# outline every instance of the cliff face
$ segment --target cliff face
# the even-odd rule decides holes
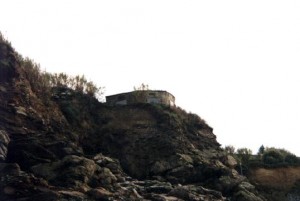
[[[45,97],[42,91],[34,90],[32,84],[28,80],[28,73],[22,63],[19,56],[6,41],[0,40],[0,178],[0,200],[153,200],[224,200],[228,199],[241,201],[264,200],[250,183],[233,169],[224,165],[228,162],[217,142],[212,129],[200,118],[196,115],[187,113],[179,108],[172,108],[158,105],[140,104],[116,107],[110,106],[100,103],[95,99],[66,88],[52,88],[50,97]]]
[[[261,190],[269,200],[288,201],[299,200],[300,196],[299,190],[300,172],[300,167],[278,167],[276,168],[267,169],[265,168],[255,168],[251,170],[249,174],[249,178],[251,182],[256,184]]]
[[[274,168],[270,169],[262,168],[258,168],[251,171],[250,176],[251,180],[263,186],[270,187],[281,190],[286,190],[291,189],[300,178],[300,167],[283,167],[281,168]]]

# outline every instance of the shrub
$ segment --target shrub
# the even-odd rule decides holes
[[[31,59],[27,57],[25,58],[16,52],[13,53],[19,61],[20,65],[24,72],[24,76],[29,83],[33,92],[34,92],[42,98],[49,99],[51,94],[50,92],[52,87],[67,87],[79,92],[83,93],[95,98],[102,99],[104,88],[96,86],[92,81],[88,81],[83,75],[79,76],[80,75],[73,77],[68,75],[64,73],[56,73],[52,74],[41,70],[41,68],[39,64],[35,62]],[[9,62],[5,60],[1,60],[0,63],[1,71],[0,78],[7,76],[8,70],[3,68],[9,68]],[[14,51],[9,41],[5,39],[2,33],[0,31],[0,42],[4,44],[4,46],[9,48]],[[143,85],[144,87],[147,85]]]
[[[258,151],[258,155],[263,155],[264,151],[265,153],[265,148],[262,144]]]
[[[32,90],[37,93],[42,92],[48,92],[50,91],[49,80],[49,76],[51,75],[42,72],[40,68],[40,65],[36,63],[32,60],[28,58],[26,58],[21,60],[21,65],[24,70],[25,74],[25,78],[28,80]]]
[[[285,157],[284,161],[289,164],[298,164],[299,162],[299,160],[296,155],[289,153],[291,154],[287,154]]]
[[[264,164],[274,165],[279,164],[284,162],[284,157],[282,153],[279,150],[273,149],[269,150],[267,150],[263,155],[262,159],[263,159]]]
[[[7,45],[11,46],[11,44],[4,36],[0,31],[0,42],[6,43]]]
[[[78,92],[86,94],[92,97],[99,98],[103,95],[103,87],[98,87],[91,81],[87,81],[84,75],[72,77],[64,73],[56,73],[52,74],[47,72],[42,72],[39,64],[35,63],[32,59],[26,58],[21,60],[21,65],[25,72],[25,77],[29,82],[33,91],[44,96],[50,95],[50,91],[52,87],[63,87],[70,88]]]
[[[252,151],[250,149],[246,148],[241,148],[237,149],[237,156],[242,163],[242,164],[246,165],[248,164],[250,159],[252,155]]]
[[[226,145],[224,149],[227,154],[234,154],[235,152],[235,147],[231,145],[227,145],[227,147]]]
[[[4,37],[0,31],[0,42],[4,42],[5,41]]]

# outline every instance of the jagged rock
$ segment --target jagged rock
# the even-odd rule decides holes
[[[7,148],[10,141],[10,139],[8,135],[5,130],[0,130],[0,162],[5,160],[7,155]]]
[[[22,169],[26,170],[30,169],[30,167],[40,163],[48,163],[56,159],[56,155],[44,146],[44,144],[38,138],[34,137],[19,136],[19,137],[15,136],[14,140],[12,140],[9,144],[9,148],[7,156],[7,160],[12,163],[18,163]]]
[[[106,189],[100,187],[100,188],[93,189],[88,192],[88,194],[89,194],[94,198],[98,200],[109,200],[109,198],[113,196],[113,193],[109,191]]]
[[[8,175],[19,176],[21,171],[19,165],[15,163],[0,163],[0,176],[4,176]]]
[[[156,175],[158,175],[171,169],[172,168],[169,163],[170,162],[164,161],[157,161],[151,166],[150,171],[150,173]]]
[[[99,179],[101,180],[100,183],[106,186],[107,186],[111,185],[117,181],[117,179],[115,175],[109,170],[111,169],[105,168],[101,168],[101,170],[99,172]]]
[[[222,157],[222,162],[226,165],[231,168],[235,168],[238,164],[236,160],[233,156],[229,155],[226,155],[226,157],[225,155],[223,159]]]
[[[223,198],[221,193],[216,191],[206,189],[200,186],[193,186],[189,185],[191,186],[179,186],[172,190],[169,194],[170,195],[174,196],[187,201],[197,201],[201,200],[210,201],[225,201],[225,198]]]
[[[169,184],[167,184],[163,183],[165,184],[160,183],[160,184],[150,186],[145,188],[146,191],[151,193],[155,193],[162,194],[168,193],[173,189],[171,185]]]
[[[85,196],[85,194],[81,192],[76,191],[72,191],[63,190],[59,191],[58,192],[60,197],[62,197],[62,200],[66,200],[79,201],[87,200],[87,196]]]
[[[0,92],[5,92],[3,93],[7,92],[7,89],[3,86],[0,85]]]
[[[251,184],[247,182],[242,182],[238,185],[238,189],[241,190],[247,191],[251,191],[255,190],[255,187]]]
[[[58,200],[58,193],[50,189],[50,188],[45,180],[37,178],[31,174],[23,173],[16,175],[12,174],[8,175],[2,175],[0,181],[0,195],[1,201],[22,200],[38,200],[53,201]]]
[[[180,166],[176,168],[175,168],[168,172],[166,178],[170,181],[174,183],[187,183],[196,179],[198,178],[194,176],[198,175],[197,174],[195,169],[194,166],[189,164],[189,165],[184,166]],[[201,178],[202,177],[198,177],[199,181]]]
[[[114,174],[120,175],[123,174],[123,171],[119,162],[117,159],[113,159],[109,157],[105,156],[104,155],[100,153],[93,157],[93,160],[101,167],[105,167],[107,168]]]
[[[172,156],[167,159],[161,160],[156,161],[150,168],[150,174],[157,175],[163,174],[167,172],[169,172],[170,176],[175,176],[174,174],[181,174],[175,172],[180,172],[184,169],[186,169],[188,171],[187,169],[192,168],[193,168],[193,162],[194,162],[191,156],[190,155],[177,153],[177,154]],[[177,175],[179,177],[181,176]]]
[[[119,114],[112,117],[104,115],[99,119],[105,119],[105,125],[99,127],[100,136],[95,133],[91,133],[83,142],[83,147],[86,152],[93,153],[95,149],[98,152],[108,153],[115,158],[119,159],[122,166],[126,172],[135,177],[140,178],[145,178],[149,176],[159,176],[172,169],[190,164],[192,165],[198,161],[194,159],[198,154],[192,152],[197,149],[214,149],[219,147],[209,127],[200,120],[195,120],[195,125],[180,127],[181,124],[185,124],[183,118],[189,118],[189,115],[173,108],[161,108],[150,105],[133,105],[135,106],[113,107],[99,107],[98,114]],[[147,128],[136,128],[134,122],[141,121],[148,122]],[[205,130],[206,136],[203,136],[198,133],[198,128]],[[175,116],[177,124],[170,123],[170,119],[173,121]],[[213,153],[208,157],[213,157]],[[127,122],[125,124],[119,122]],[[202,125],[198,127],[196,125]]]
[[[100,170],[99,166],[96,165],[94,161],[86,158],[73,155],[67,156],[61,160],[54,162],[50,163],[46,163],[33,166],[31,169],[35,174],[44,178],[48,180],[52,184],[59,186],[77,188],[81,187],[88,184],[94,175],[95,172]]]
[[[28,115],[26,111],[26,108],[22,107],[23,106],[19,106],[14,108],[16,113],[17,114],[25,116],[29,116]]]
[[[148,194],[146,198],[153,201],[183,201],[185,200],[172,196],[163,195],[153,194]]]
[[[258,197],[255,193],[247,191],[238,191],[238,192],[234,194],[233,199],[233,201],[265,201],[262,198]]]
[[[241,182],[237,187],[236,191],[235,192],[233,198],[234,201],[265,201],[265,199],[257,195],[257,192],[255,191],[255,187],[251,184],[247,182]]]
[[[45,147],[59,158],[62,158],[68,155],[72,155],[83,156],[83,152],[82,148],[78,146],[73,142],[68,141],[64,141],[58,140],[60,141],[49,142],[51,143],[47,142],[45,145]]]

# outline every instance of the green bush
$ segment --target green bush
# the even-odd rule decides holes
[[[246,148],[240,148],[238,149],[237,150],[237,155],[238,159],[243,163],[241,164],[248,165],[249,163],[249,161],[252,155],[252,151],[250,149]]]
[[[258,151],[258,155],[263,155],[265,151],[265,148],[262,144]]]
[[[31,86],[32,90],[36,93],[46,96],[50,95],[51,88],[56,87],[63,87],[70,88],[78,92],[86,94],[92,97],[100,98],[103,94],[103,88],[97,86],[91,81],[87,81],[84,75],[72,77],[64,73],[56,73],[52,74],[41,70],[40,65],[36,63],[32,60],[28,58],[24,58],[26,59],[21,59],[21,65],[25,72],[25,75]]]
[[[270,149],[272,150],[265,151],[263,155],[262,159],[265,165],[266,164],[273,165],[280,164],[284,162],[284,156],[280,151],[275,149]]]
[[[225,145],[224,151],[228,154],[229,154],[233,155],[235,152],[235,147],[231,145],[227,145],[226,147]]]
[[[20,63],[20,65],[23,70],[25,78],[29,83],[33,92],[40,96],[42,98],[49,99],[51,94],[51,87],[67,87],[79,92],[86,94],[89,96],[101,99],[103,94],[104,88],[96,86],[92,81],[88,81],[83,75],[79,76],[79,75],[73,77],[68,75],[64,73],[56,73],[52,74],[45,71],[42,71],[40,65],[28,57],[24,58],[13,49],[9,41],[5,39],[0,31],[0,48],[1,50],[1,45],[6,48],[10,48],[13,52],[15,56]],[[7,69],[10,67],[9,62],[4,59],[0,60],[1,73],[0,77],[7,77],[9,73]]]
[[[288,154],[284,157],[286,158],[284,159],[286,163],[291,164],[298,164],[299,162],[299,160],[296,155],[292,154]]]

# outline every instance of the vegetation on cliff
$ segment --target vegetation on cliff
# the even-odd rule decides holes
[[[239,163],[236,166],[236,170],[242,174],[246,175],[251,182],[255,183],[257,188],[262,195],[269,200],[276,201],[291,201],[298,200],[300,196],[298,191],[299,187],[300,171],[300,161],[298,157],[290,152],[284,149],[277,148],[271,147],[272,148],[261,146],[259,149],[257,154],[253,155],[251,150],[246,148],[242,148],[235,150],[234,147],[229,145],[224,148],[225,152],[231,156],[235,157]]]
[[[250,168],[251,167],[257,167],[274,168],[278,167],[299,166],[300,164],[300,160],[296,155],[285,149],[279,148],[270,147],[266,147],[266,148],[262,145],[259,149],[256,155],[253,155],[251,150],[247,148],[240,148],[236,150],[233,146],[229,145],[230,146],[225,146],[224,151],[228,154],[232,155],[239,161],[241,165],[243,165],[246,170]]]
[[[51,95],[51,89],[55,87],[63,87],[72,89],[77,92],[83,93],[93,97],[101,98],[103,94],[103,87],[97,87],[93,81],[88,81],[84,75],[70,76],[64,73],[51,73],[44,71],[42,71],[40,65],[29,58],[25,58],[18,53],[14,52],[15,57],[16,56],[20,66],[24,71],[24,77],[29,83],[32,91],[40,95],[45,99],[49,99]],[[0,32],[0,42],[8,46],[2,46],[2,48],[6,47],[14,51],[9,41],[6,40]],[[2,70],[9,67],[9,60],[3,59],[1,60]],[[0,74],[5,75],[4,71]]]

